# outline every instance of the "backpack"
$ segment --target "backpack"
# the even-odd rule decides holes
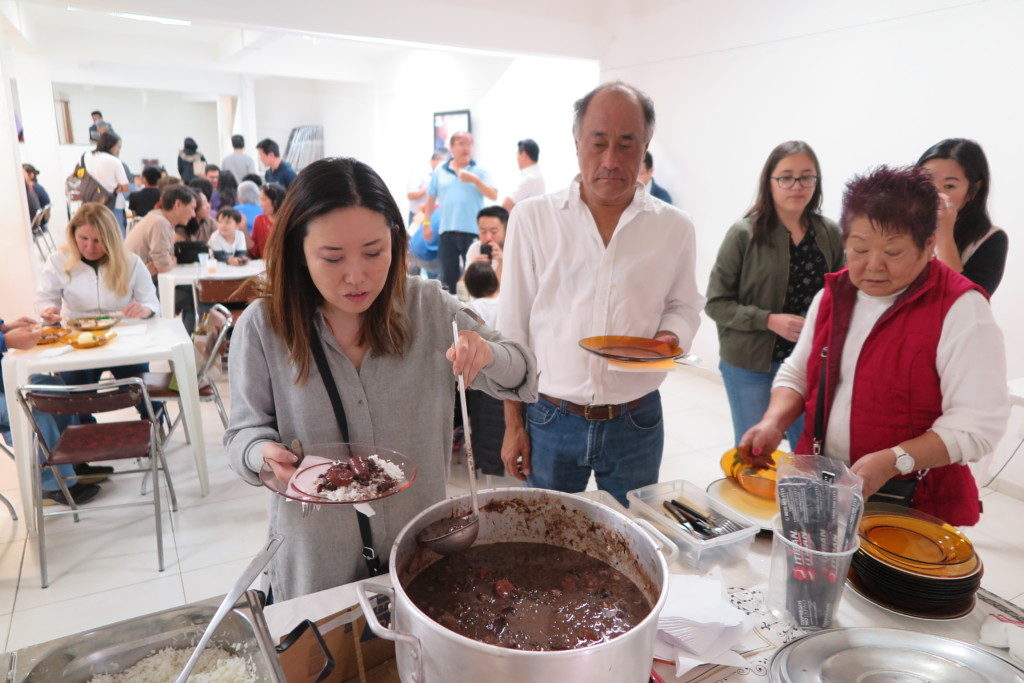
[[[103,204],[113,211],[118,193],[106,190],[85,168],[84,153],[71,174],[65,181],[65,191],[69,201],[85,202],[93,202]]]

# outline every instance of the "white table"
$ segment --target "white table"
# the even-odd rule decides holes
[[[163,360],[172,362],[182,400],[181,408],[194,456],[203,496],[208,493],[208,480],[194,349],[193,345],[180,320],[153,319],[146,320],[125,320],[112,329],[123,333],[102,347],[75,350],[56,356],[48,356],[44,353],[55,346],[42,346],[26,351],[13,350],[6,353],[3,359],[4,390],[8,398],[10,422],[26,524],[31,532],[35,532],[35,515],[32,509],[31,470],[33,457],[31,424],[16,399],[18,387],[29,383],[29,376],[35,373],[54,373],[73,370],[111,367]],[[145,325],[145,332],[140,334],[123,334],[126,329]]]
[[[158,274],[158,292],[161,307],[160,314],[162,318],[174,318],[175,290],[176,285],[187,285],[193,287],[199,278],[223,279],[231,279],[249,277],[265,273],[265,263],[262,259],[258,259],[241,266],[232,266],[216,261],[216,272],[202,272],[198,263],[178,265],[168,272]]]

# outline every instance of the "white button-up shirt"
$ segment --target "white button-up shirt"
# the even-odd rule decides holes
[[[533,164],[521,170],[521,177],[517,185],[508,196],[511,200],[517,204],[529,198],[545,194],[545,182],[540,170],[539,165]]]
[[[700,324],[699,314],[705,303],[695,281],[695,233],[690,217],[678,209],[653,199],[639,184],[631,204],[624,211],[606,248],[588,206],[581,200],[579,177],[567,189],[518,203],[510,217],[504,251],[504,266],[499,303],[498,328],[506,337],[530,347],[538,358],[540,392],[579,404],[617,404],[629,402],[659,388],[667,373],[626,373],[610,370],[606,360],[583,350],[578,344],[582,338],[603,335],[653,336],[662,329],[676,333],[683,349],[688,349]]]

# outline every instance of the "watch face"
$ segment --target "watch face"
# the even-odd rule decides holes
[[[904,453],[899,455],[898,455],[895,461],[895,466],[901,474],[908,474],[915,469],[915,461],[909,454]]]

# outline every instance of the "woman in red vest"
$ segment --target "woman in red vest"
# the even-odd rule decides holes
[[[982,512],[977,486],[966,464],[989,454],[1003,434],[1009,415],[1003,338],[990,310],[985,291],[935,258],[938,193],[923,168],[881,168],[848,183],[840,222],[849,267],[826,277],[825,286],[812,303],[796,348],[780,369],[773,386],[771,402],[762,420],[744,435],[740,446],[749,446],[755,455],[775,449],[787,427],[806,412],[805,428],[797,448],[800,453],[818,453],[852,463],[851,469],[862,478],[865,497],[881,492],[955,525],[974,525]]]

